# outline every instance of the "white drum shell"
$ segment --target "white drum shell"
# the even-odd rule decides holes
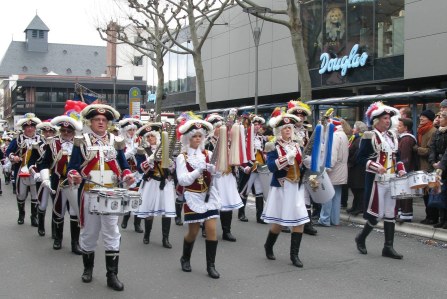
[[[408,184],[411,189],[415,189],[424,188],[428,186],[428,181],[427,174],[423,171],[416,171],[407,174],[408,180]]]
[[[123,205],[123,209],[124,213],[133,212],[139,211],[138,210],[138,209],[142,202],[141,195],[138,191],[128,191],[124,197]]]
[[[305,187],[314,202],[321,204],[323,204],[330,201],[334,196],[335,195],[335,191],[331,181],[329,177],[325,171],[324,171],[316,177],[319,184],[317,188],[315,190],[310,186],[308,178],[305,182]]]
[[[124,215],[124,205],[125,189],[108,189],[105,188],[101,189],[92,189],[91,192],[97,196],[91,196],[89,206],[89,212],[102,215]]]

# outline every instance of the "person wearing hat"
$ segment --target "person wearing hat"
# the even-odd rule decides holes
[[[191,114],[190,117],[179,129],[181,134],[182,152],[176,159],[176,166],[177,178],[180,185],[185,187],[183,196],[186,202],[184,206],[184,222],[188,224],[188,231],[184,238],[183,247],[183,254],[180,260],[182,270],[185,272],[191,272],[190,258],[197,235],[200,229],[200,224],[204,222],[206,233],[206,252],[207,270],[208,274],[211,278],[218,279],[220,276],[215,267],[215,260],[217,248],[216,218],[219,218],[219,209],[221,208],[220,197],[215,186],[211,184],[215,169],[214,165],[209,164],[212,153],[204,149],[204,145],[206,137],[213,129],[212,125],[208,122],[200,119]]]
[[[307,128],[304,124],[305,121],[307,121],[307,117],[311,116],[312,114],[310,107],[306,104],[300,101],[292,101],[289,101],[287,113],[292,114],[300,118],[300,121],[295,124],[294,131],[294,137],[302,149],[306,146],[309,141],[309,134]],[[304,190],[305,194],[306,203],[306,207],[309,217],[310,221],[304,225],[304,233],[310,235],[315,235],[319,232],[314,228],[311,215],[312,215],[312,203],[314,206],[314,211],[316,211],[316,204],[312,202],[312,200],[307,190]],[[318,208],[321,210],[321,207]]]
[[[131,187],[137,190],[141,179],[137,169],[137,165],[135,156],[136,154],[139,142],[138,136],[134,133],[142,126],[142,122],[138,119],[133,117],[126,117],[119,121],[120,131],[120,135],[123,137],[126,144],[125,150],[125,156],[132,172],[133,172],[136,181],[135,185]],[[137,217],[137,215],[134,215],[134,226],[135,232],[139,233],[143,233],[141,226],[141,218]],[[130,217],[130,212],[123,216],[121,226],[123,229],[127,228],[128,221]]]
[[[247,150],[252,144],[255,153],[253,158],[241,166],[243,171],[240,174],[240,188],[239,192],[244,206],[239,209],[238,217],[240,221],[247,222],[248,220],[245,214],[245,208],[248,196],[250,192],[254,192],[255,197],[256,215],[257,223],[266,224],[261,218],[261,216],[264,206],[264,197],[261,178],[259,177],[258,168],[265,166],[266,164],[264,153],[264,146],[267,138],[258,131],[264,123],[265,125],[265,119],[260,116],[253,114],[251,114],[246,121],[247,126],[246,127],[247,132],[246,136],[247,144]],[[253,127],[253,132],[251,132],[251,127]]]
[[[18,128],[19,126],[23,131],[23,133],[19,133],[11,142],[6,151],[7,156],[13,165],[14,178],[17,192],[17,200],[19,215],[17,222],[20,225],[24,223],[25,213],[25,201],[29,190],[31,194],[31,225],[37,227],[37,193],[36,182],[29,172],[29,167],[35,164],[35,157],[31,158],[33,144],[40,143],[41,139],[40,135],[36,134],[36,126],[41,123],[41,120],[32,113],[28,113],[16,123]]]
[[[11,162],[8,158],[6,154],[6,151],[12,139],[8,134],[3,134],[5,135],[1,138],[4,142],[1,147],[1,152],[3,157],[1,160],[2,168],[4,176],[5,181],[5,185],[9,185],[9,184],[11,180]],[[0,195],[2,194],[0,191]]]
[[[236,238],[231,234],[231,227],[233,210],[237,210],[244,205],[238,193],[237,184],[234,167],[229,165],[227,170],[215,177],[214,184],[217,189],[221,199],[220,220],[223,233],[222,234],[222,239],[231,242],[236,242]],[[216,113],[214,113],[207,116],[206,120],[212,124],[214,129],[214,134],[208,138],[204,148],[211,151],[217,150],[217,144],[219,139],[220,129],[222,125],[224,125],[225,119]],[[228,152],[228,146],[227,148],[224,152]],[[217,152],[213,153],[217,155]]]
[[[137,213],[139,219],[143,218],[145,226],[143,241],[144,244],[149,244],[154,217],[161,216],[162,232],[162,243],[164,248],[173,248],[169,241],[169,236],[171,224],[171,218],[175,217],[175,188],[173,179],[173,175],[175,171],[174,162],[170,160],[170,164],[168,168],[162,168],[162,162],[157,160],[155,155],[160,145],[161,141],[160,133],[162,128],[162,123],[158,122],[156,123],[149,123],[140,128],[137,132],[137,136],[142,140],[135,157],[137,161],[138,171],[143,174],[141,187],[142,202]]]
[[[184,187],[179,185],[178,182],[177,177],[175,172],[174,176],[174,180],[176,191],[176,197],[175,206],[176,212],[175,223],[178,227],[183,225],[182,217],[181,213],[183,208],[184,203],[184,199],[183,195],[184,191]],[[180,142],[181,136],[179,129],[186,121],[185,113],[182,113],[176,120],[176,139],[179,143]]]
[[[430,145],[437,131],[433,124],[435,117],[435,113],[431,110],[425,110],[420,113],[419,119],[419,124],[417,130],[417,145],[413,146],[416,153],[416,158],[418,162],[419,170],[427,172],[433,172],[433,166],[429,163]],[[428,201],[429,197],[428,192],[424,192],[424,203],[426,208],[425,211],[426,216],[421,222],[422,224],[433,225],[438,222],[438,209],[434,208],[428,206]]]
[[[444,99],[440,104],[440,112],[442,112],[447,111],[447,99]]]
[[[396,211],[395,207],[396,203],[395,199],[391,198],[390,179],[396,175],[401,176],[406,173],[404,164],[398,160],[398,138],[394,131],[390,131],[391,123],[391,117],[399,114],[398,110],[392,107],[385,105],[381,102],[377,102],[370,105],[366,112],[366,117],[369,123],[372,124],[373,130],[367,131],[363,134],[357,158],[358,163],[366,166],[365,181],[365,202],[364,217],[367,221],[362,230],[355,238],[357,248],[361,254],[367,254],[366,243],[366,239],[381,218],[384,222],[384,232],[385,240],[382,252],[382,256],[400,260],[404,257],[396,251],[393,246],[394,240]]]
[[[102,104],[93,104],[84,108],[81,112],[84,123],[91,131],[75,138],[71,157],[67,168],[68,172],[68,180],[71,186],[79,186],[80,220],[81,227],[80,238],[80,247],[83,253],[84,271],[81,278],[84,283],[91,283],[96,249],[100,231],[102,234],[105,251],[107,278],[107,285],[114,290],[122,291],[124,286],[117,277],[118,271],[120,244],[121,236],[118,225],[119,215],[104,215],[89,213],[89,201],[98,197],[92,191],[98,184],[111,188],[117,187],[117,180],[123,182],[124,186],[130,186],[135,182],[124,154],[125,140],[107,132],[108,127],[112,121],[119,119],[119,113],[110,106]]]
[[[273,247],[282,229],[282,225],[291,227],[291,234],[290,257],[293,265],[297,267],[304,267],[299,257],[299,252],[305,223],[309,222],[309,217],[306,208],[304,194],[304,184],[301,184],[302,180],[302,175],[301,171],[302,159],[301,150],[299,144],[295,142],[293,137],[295,124],[301,120],[294,115],[281,112],[278,108],[273,111],[269,124],[273,128],[276,138],[274,145],[265,146],[271,149],[267,154],[267,165],[269,169],[273,174],[270,186],[270,191],[261,218],[267,223],[272,223],[264,246],[267,259],[272,260],[276,259],[273,251]]]
[[[53,249],[57,250],[61,249],[63,236],[64,218],[67,207],[67,201],[69,204],[71,243],[71,250],[74,254],[81,255],[82,253],[79,247],[79,236],[80,232],[79,221],[79,214],[77,201],[75,206],[73,201],[69,202],[69,197],[68,192],[74,191],[72,197],[77,199],[77,194],[76,189],[61,186],[67,180],[67,166],[69,162],[73,147],[75,132],[82,132],[82,125],[80,121],[80,115],[71,113],[71,115],[65,115],[58,116],[51,120],[51,125],[58,129],[59,135],[53,138],[47,140],[47,145],[42,160],[37,163],[40,179],[44,188],[41,188],[39,194],[39,205],[38,212],[39,220],[38,233],[41,237],[45,235],[45,213],[47,206],[49,196],[53,195],[53,210],[54,238]],[[51,194],[54,189],[55,193]]]

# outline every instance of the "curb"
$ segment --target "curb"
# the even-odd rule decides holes
[[[447,230],[445,229],[434,228],[431,226],[424,225],[416,223],[396,223],[395,231],[413,235],[447,242]],[[363,225],[366,221],[362,217],[350,215],[344,212],[340,212],[340,219],[344,221],[350,222]],[[381,220],[376,227],[383,228],[383,223]]]

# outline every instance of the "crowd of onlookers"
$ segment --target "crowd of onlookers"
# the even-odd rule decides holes
[[[447,122],[447,98],[441,102],[439,111],[425,110],[418,115],[417,131],[413,133],[413,117],[411,109],[407,107],[400,108],[400,117],[393,117],[391,129],[398,135],[398,159],[404,163],[406,172],[423,171],[429,173],[436,172],[441,175],[441,185],[445,186],[447,175]],[[340,139],[342,144],[347,143],[348,146],[340,146],[333,150],[333,155],[336,155],[335,164],[347,163],[347,173],[338,172],[336,178],[333,182],[340,203],[341,208],[347,208],[347,212],[353,215],[358,215],[363,213],[365,201],[364,197],[365,175],[365,166],[357,163],[357,155],[364,132],[369,130],[368,125],[361,121],[356,121],[352,128],[345,120],[341,120],[341,124],[337,126],[336,134],[345,135],[344,139]],[[427,187],[421,191],[425,206],[425,217],[420,223],[440,228],[447,229],[447,186],[441,188],[441,192],[435,196],[441,197],[441,202],[436,200],[436,205],[430,201],[435,192]],[[396,222],[413,222],[413,198],[405,198],[396,201],[397,217]],[[322,226],[328,226],[329,222],[325,223],[323,206],[323,213],[318,206],[313,212],[314,218],[319,218],[318,224]],[[353,195],[352,206],[348,207],[349,190]],[[337,225],[336,221],[331,220],[330,224]]]

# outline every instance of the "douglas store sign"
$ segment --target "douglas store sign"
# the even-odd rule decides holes
[[[341,75],[344,76],[346,75],[348,69],[351,69],[365,66],[369,55],[365,51],[361,54],[358,53],[359,45],[355,44],[352,48],[349,55],[340,57],[331,58],[330,53],[322,53],[320,57],[321,64],[319,74],[329,73],[335,71],[341,71]]]

